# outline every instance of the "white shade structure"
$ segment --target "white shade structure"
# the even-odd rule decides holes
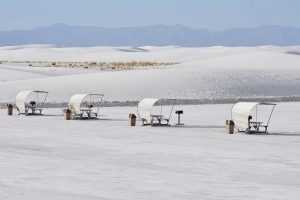
[[[162,100],[164,99],[150,98],[145,98],[140,101],[137,108],[139,118],[142,120],[143,124],[152,124],[153,126],[153,117],[154,115],[152,113],[153,108],[157,102]],[[174,102],[171,109],[171,111],[167,117],[165,118],[162,114],[162,104],[159,106],[161,106],[160,113],[159,115],[155,115],[157,120],[157,116],[158,117],[159,123],[160,126],[161,124],[161,120],[166,120],[168,125],[174,106]],[[174,99],[167,99],[165,100],[170,100],[174,101]]]
[[[79,113],[80,113],[81,104],[84,98],[88,96],[88,94],[76,94],[72,96],[71,96],[69,100],[69,106],[73,107],[71,108],[74,109],[74,112]]]
[[[75,94],[71,96],[68,103],[68,106],[72,113],[74,118],[97,118],[100,106],[99,108],[99,106],[95,108],[93,104],[94,103],[96,104],[102,102],[104,95],[102,94]]]
[[[152,121],[151,120],[151,112],[152,108],[157,101],[159,101],[159,99],[153,98],[146,98],[142,100],[141,100],[138,105],[138,114],[140,119],[144,119],[148,122]]]
[[[271,103],[251,102],[240,102],[235,104],[232,108],[231,115],[231,117],[235,124],[236,129],[246,131],[246,132],[250,131],[251,127],[251,123],[254,124],[256,132],[257,131],[259,131],[259,126],[264,127],[266,132],[273,112],[276,105],[276,104]],[[270,106],[272,106],[272,109],[268,116],[268,120],[266,124],[263,124],[263,122],[258,122],[256,117],[256,121],[250,121],[252,120],[252,116],[251,114],[255,108],[256,115],[257,117],[257,112],[258,112],[257,108],[259,105]]]
[[[44,91],[20,91],[16,96],[16,106],[19,112],[19,114],[41,114],[42,111],[44,107],[45,102],[47,98],[48,92]],[[32,94],[35,93],[35,101],[33,101],[29,103],[27,103],[27,101],[30,95]],[[36,113],[36,111],[39,111],[39,113]]]

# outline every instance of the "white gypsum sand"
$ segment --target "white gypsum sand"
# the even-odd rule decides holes
[[[33,117],[17,116],[16,109],[13,116],[6,116],[3,109],[0,118],[0,152],[1,156],[0,169],[0,199],[49,199],[53,200],[80,199],[129,199],[246,199],[282,199],[293,200],[300,197],[299,189],[300,185],[299,154],[300,135],[299,131],[300,109],[299,103],[279,103],[270,124],[270,135],[247,135],[243,134],[225,135],[224,130],[225,120],[230,118],[231,104],[221,105],[176,106],[175,110],[184,110],[182,121],[185,127],[141,127],[141,122],[135,127],[128,127],[128,113],[136,113],[136,107],[124,107],[100,108],[101,120],[81,121],[64,121],[61,109],[44,109],[44,117]],[[137,100],[146,97],[166,97],[187,99],[283,96],[299,95],[300,88],[299,55],[300,47],[277,47],[273,46],[253,47],[219,47],[201,48],[165,47],[104,47],[82,48],[60,48],[50,45],[25,45],[27,46],[0,47],[0,67],[0,102],[14,102],[16,93],[22,90],[48,90],[50,102],[66,102],[73,93],[105,93],[105,100]],[[161,62],[179,62],[179,64],[154,69],[150,66],[143,69],[124,71],[109,71],[94,69],[51,67],[30,67],[29,62],[125,62],[138,61]],[[176,115],[172,115],[171,124],[176,123]]]
[[[11,116],[0,115],[0,152],[1,156],[0,169],[0,198],[29,200],[34,199],[59,200],[72,199],[129,199],[204,199],[211,200],[215,199],[244,200],[262,199],[266,200],[277,199],[293,200],[300,198],[300,163],[299,159],[300,129],[299,125],[300,115],[300,103],[279,103],[270,124],[270,135],[252,135],[240,134],[228,135],[224,133],[224,123],[230,116],[231,105],[178,106],[174,109],[184,109],[182,121],[186,125],[180,128],[172,127],[141,127],[141,122],[138,121],[137,127],[128,127],[128,113],[136,113],[136,107],[111,108],[104,108],[100,110],[103,120],[79,121],[64,121],[61,109],[46,109],[45,114],[50,116],[39,117]],[[177,123],[175,114],[171,120],[171,124]]]

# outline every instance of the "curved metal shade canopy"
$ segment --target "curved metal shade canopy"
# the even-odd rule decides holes
[[[79,114],[80,113],[82,108],[81,105],[84,101],[84,100],[86,97],[90,97],[89,100],[89,104],[91,104],[91,100],[92,96],[99,96],[99,102],[101,102],[103,98],[104,95],[102,94],[76,94],[72,96],[71,96],[69,100],[69,105],[71,108],[75,113],[75,114]],[[97,114],[99,109],[99,107],[97,110]]]
[[[232,108],[232,110],[231,117],[235,124],[235,127],[238,129],[245,129],[249,128],[249,116],[250,116],[253,109],[259,105],[266,105],[275,106],[276,104],[269,103],[251,102],[238,102],[240,103],[236,103]],[[273,107],[272,111],[270,114],[269,119],[267,123],[267,126],[270,120],[274,107]]]
[[[150,122],[151,120],[151,111],[155,103],[161,99],[151,98],[146,98],[142,100],[141,100],[138,105],[138,114],[140,119],[144,119],[148,121],[146,122]]]
[[[45,97],[43,103],[44,104],[47,97],[48,92],[44,91],[23,91],[19,92],[16,96],[16,106],[18,109],[20,114],[26,114],[26,101],[29,96],[33,93],[37,93],[37,103],[39,103],[38,100],[38,94],[41,93],[45,94]],[[43,105],[42,106],[43,108]]]
[[[85,98],[90,94],[76,94],[72,96],[71,96],[69,100],[69,106],[71,106],[73,110],[77,113],[80,113],[80,110],[81,104],[84,99]]]

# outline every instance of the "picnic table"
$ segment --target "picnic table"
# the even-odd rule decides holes
[[[83,116],[86,114],[88,117],[89,119],[92,111],[92,109],[87,108],[85,109],[80,109],[80,115]]]
[[[30,109],[31,111],[30,115],[31,114],[35,114],[37,110],[38,112],[39,110],[39,114],[41,114],[41,110],[43,110],[39,108],[38,109],[36,105],[26,105],[25,108],[27,111],[27,113]]]
[[[264,122],[249,122],[250,129],[253,127],[257,133],[258,131],[259,133],[259,129],[263,123]]]
[[[87,115],[88,118],[91,118],[92,114],[96,115],[94,116],[97,117],[97,114],[93,112],[93,110],[89,108],[83,108],[81,109],[80,110],[80,116],[83,117],[85,115]]]
[[[150,124],[153,125],[163,125],[162,122],[164,120],[168,121],[167,122],[168,125],[169,120],[163,117],[165,116],[161,115],[151,114],[153,115],[149,115],[151,116],[151,120]],[[157,121],[157,123],[154,122]]]

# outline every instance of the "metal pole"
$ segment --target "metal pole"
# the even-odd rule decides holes
[[[48,91],[45,96],[44,101],[41,107],[42,111],[44,108],[44,106],[48,95]]]
[[[258,104],[256,107],[256,122],[258,122],[258,114],[257,109],[258,111]]]
[[[98,105],[99,103],[97,110],[97,116],[100,108],[100,103],[101,103],[103,99],[103,95],[99,95],[101,96],[98,98]]]
[[[172,107],[168,120],[170,120],[174,107],[174,103],[175,105],[174,100],[172,106]]]
[[[274,110],[275,106],[274,104],[270,115],[268,120],[267,127],[269,123]]]
[[[91,95],[89,95],[89,108],[90,110],[91,102]]]

